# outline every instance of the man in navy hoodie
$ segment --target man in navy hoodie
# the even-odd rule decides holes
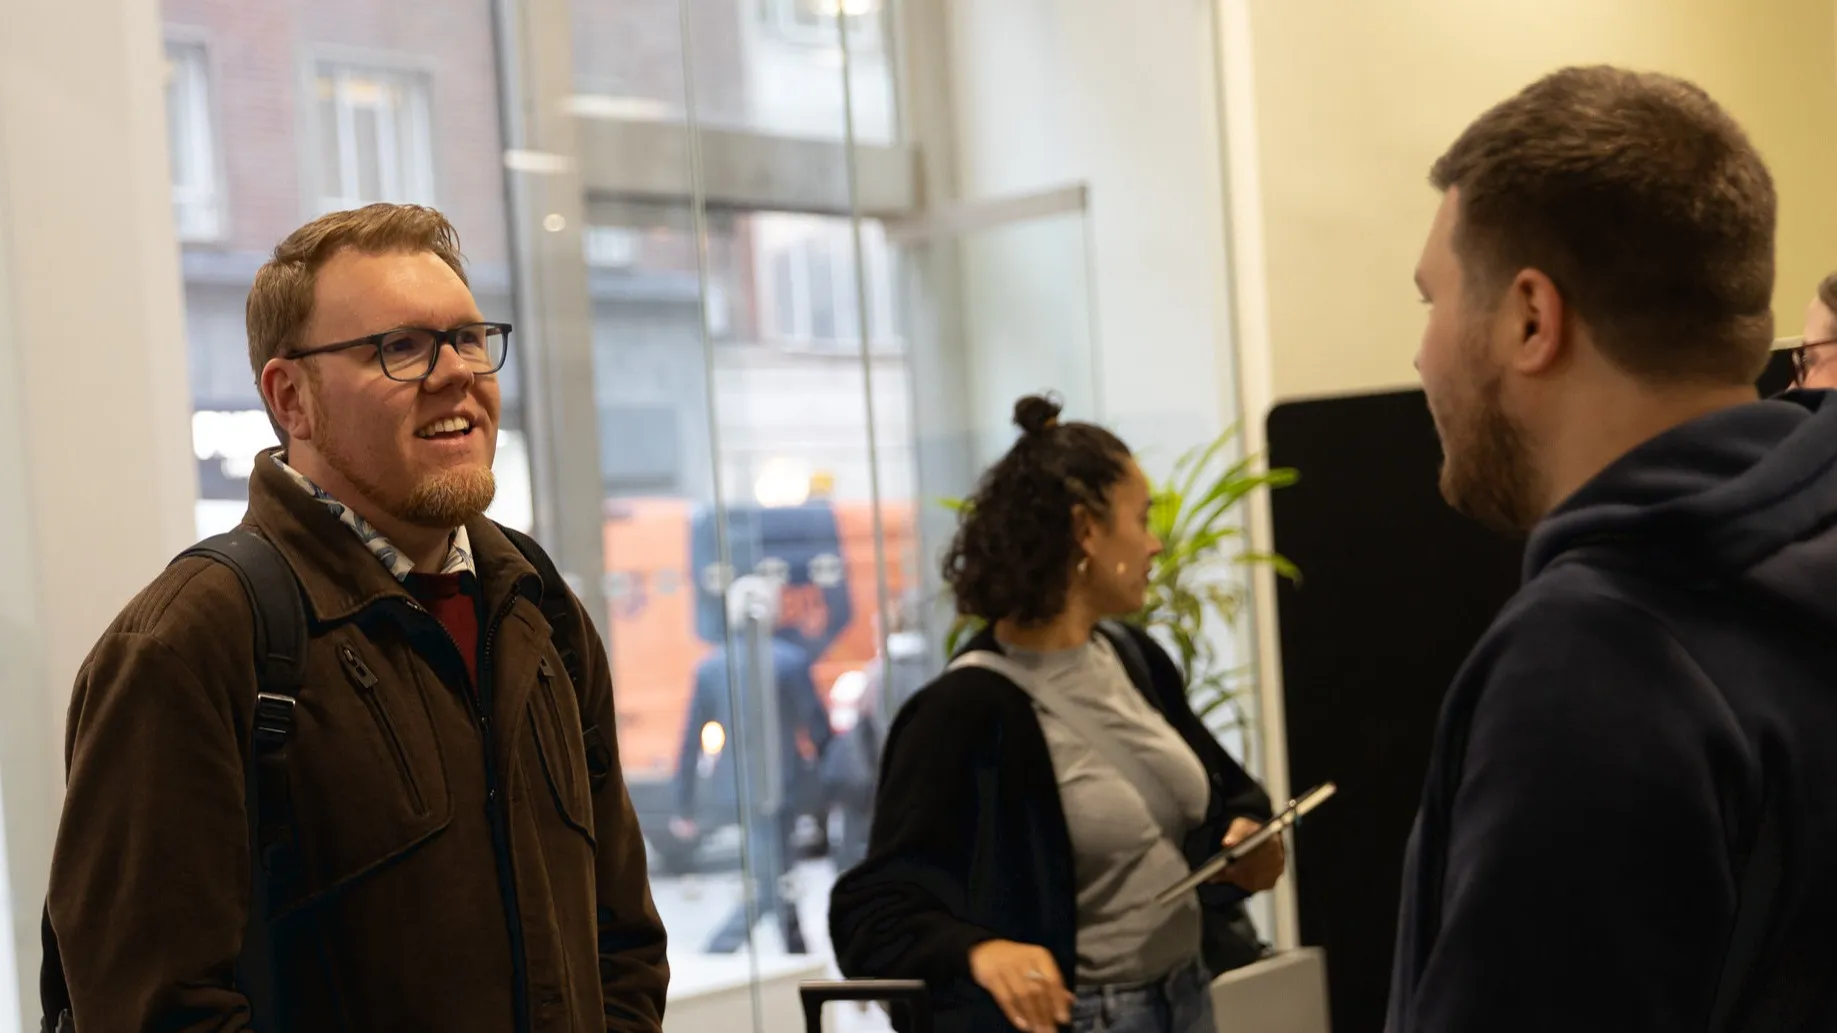
[[[1406,867],[1389,1023],[1390,1033],[1837,1031],[1837,406],[1821,391],[1759,402],[1753,385],[1771,342],[1775,193],[1767,170],[1740,128],[1699,88],[1669,77],[1597,67],[1558,71],[1482,115],[1432,168],[1443,198],[1415,277],[1430,312],[1417,362],[1445,453],[1441,490],[1455,508],[1501,529],[1530,532],[1522,587],[1469,657],[1446,698]]]

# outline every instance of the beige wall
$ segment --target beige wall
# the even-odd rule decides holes
[[[1570,63],[1608,62],[1684,75],[1706,88],[1746,126],[1774,173],[1782,201],[1776,310],[1781,333],[1796,333],[1817,279],[1837,268],[1837,17],[1829,0],[1388,0],[1247,0],[1266,297],[1268,386],[1274,399],[1414,384],[1411,363],[1423,319],[1410,276],[1438,196],[1424,182],[1428,165],[1475,115],[1543,73]],[[1240,346],[1254,349],[1262,343],[1249,333]]]

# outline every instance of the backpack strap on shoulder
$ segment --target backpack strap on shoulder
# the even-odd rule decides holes
[[[551,557],[531,536],[517,529],[498,523],[497,527],[537,571],[542,585],[541,611],[550,625],[552,641],[577,694],[585,690],[586,684],[582,648],[573,631],[582,617],[576,610],[573,592]],[[605,732],[596,724],[586,725],[583,711],[583,741],[592,789],[596,792],[609,780],[613,765],[613,754]]]
[[[277,548],[251,530],[240,528],[202,541],[181,553],[179,559],[196,556],[222,563],[237,575],[249,600],[254,621],[257,688],[246,781],[246,795],[251,835],[251,899],[242,952],[237,965],[238,984],[251,1003],[252,1028],[263,1032],[283,1030],[286,1011],[277,998],[270,923],[274,885],[295,875],[297,864],[286,751],[294,728],[294,712],[304,679],[309,628],[297,578]]]
[[[584,669],[579,652],[570,641],[566,631],[577,618],[572,601],[572,592],[552,559],[532,537],[521,531],[502,524],[496,525],[538,573],[542,586],[541,611],[550,624],[554,643],[570,678],[579,686],[584,680]]]
[[[294,711],[304,679],[307,641],[307,621],[297,581],[289,564],[273,545],[250,530],[239,529],[204,540],[181,553],[180,558],[203,556],[228,566],[240,579],[254,615],[257,692],[251,743],[260,786],[261,821],[257,832],[262,864],[273,874],[290,860],[282,856],[291,845],[291,810],[287,792],[284,756],[294,725]]]

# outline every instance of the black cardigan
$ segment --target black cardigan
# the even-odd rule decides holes
[[[947,672],[919,692],[899,711],[883,754],[867,858],[837,881],[830,900],[831,937],[841,971],[851,977],[918,978],[930,984],[938,1033],[1011,1033],[1012,1026],[969,974],[968,951],[981,942],[1001,938],[1046,947],[1069,981],[1076,971],[1076,915],[1072,847],[1048,747],[1028,695],[1006,679],[986,669],[971,667]],[[1146,685],[1134,670],[1137,687],[1191,746],[1208,773],[1211,791],[1206,820],[1183,844],[1189,863],[1197,864],[1217,852],[1226,829],[1238,816],[1267,821],[1271,813],[1267,795],[1222,748],[1191,710],[1176,663],[1146,633],[1129,628],[1147,666]],[[1228,885],[1202,888],[1207,963],[1216,970],[1245,963],[1256,955],[1243,938],[1242,891]],[[966,648],[998,651],[992,632],[984,631]]]

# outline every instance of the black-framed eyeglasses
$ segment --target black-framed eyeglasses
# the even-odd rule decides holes
[[[378,363],[386,377],[403,382],[418,382],[433,374],[442,345],[450,346],[466,368],[476,375],[493,375],[502,368],[508,355],[512,324],[480,322],[441,330],[416,327],[398,328],[351,340],[292,351],[282,357],[289,359],[299,359],[367,346],[374,347]]]
[[[1828,356],[1821,357],[1813,354],[1812,349],[1822,349],[1832,345],[1837,345],[1837,338],[1806,342],[1803,337],[1796,336],[1782,339],[1775,343],[1790,353],[1793,377],[1793,386],[1803,387],[1811,372],[1824,361],[1830,361]]]

